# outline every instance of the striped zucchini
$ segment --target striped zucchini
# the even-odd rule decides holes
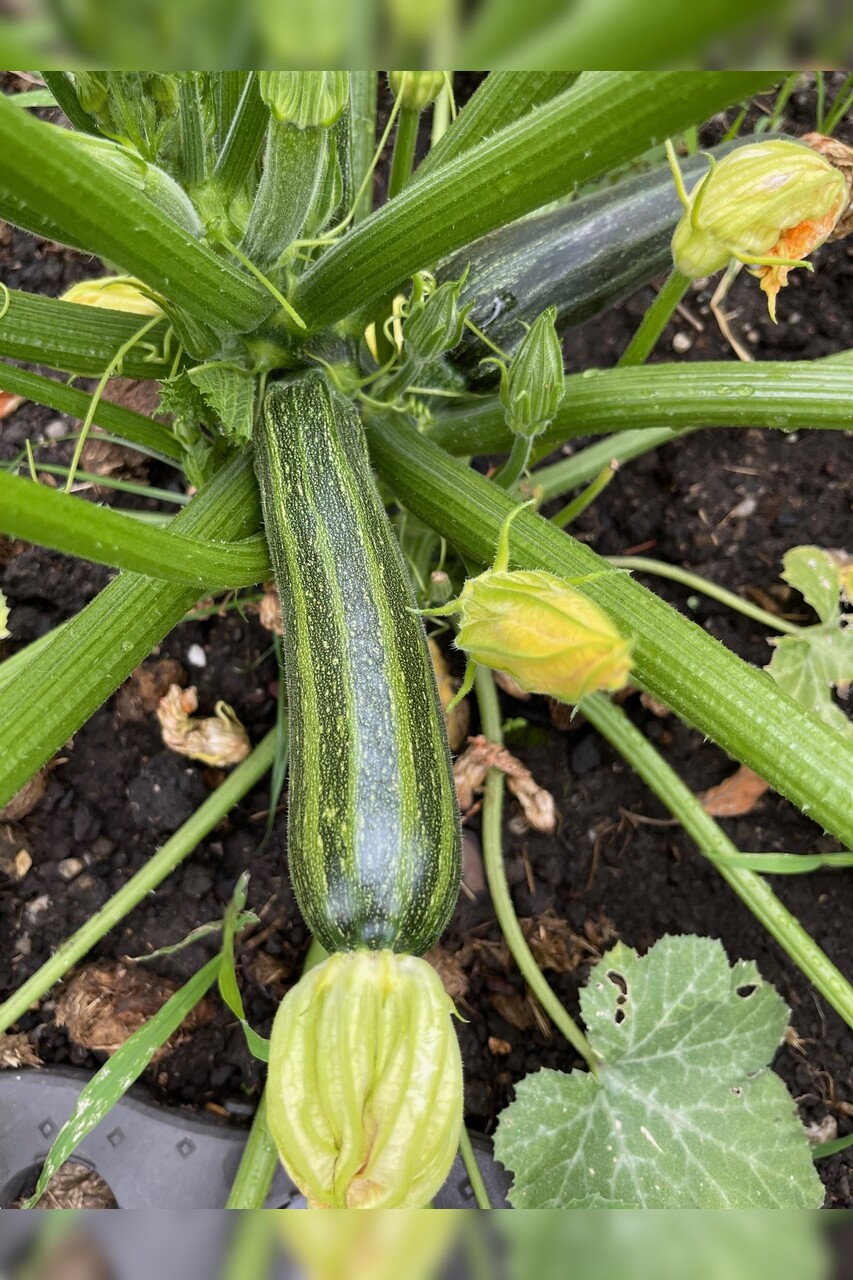
[[[672,267],[671,238],[683,211],[667,164],[650,171],[631,176],[556,209],[501,227],[437,266],[438,281],[457,279],[468,266],[470,270],[459,303],[474,303],[470,318],[502,349],[513,355],[530,324],[550,305],[558,307],[557,330],[562,333],[615,304]],[[498,374],[493,365],[479,365],[484,353],[482,342],[467,329],[450,359],[477,385],[494,381]],[[709,167],[704,153],[682,161],[682,173],[689,188]],[[753,139],[747,137],[712,148],[708,154],[718,159]]]
[[[302,913],[313,934],[329,952],[366,947],[422,954],[438,939],[453,911],[461,878],[461,835],[446,735],[422,623],[411,610],[415,603],[401,555],[373,481],[360,422],[354,408],[331,388],[320,373],[310,372],[269,387],[257,433],[256,463],[270,553],[281,596],[291,740],[288,838],[290,874]]]

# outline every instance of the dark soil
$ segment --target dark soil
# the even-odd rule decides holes
[[[842,1136],[853,1128],[853,1035],[790,962],[634,775],[586,725],[556,728],[544,701],[503,699],[505,715],[527,720],[512,748],[555,798],[562,817],[556,837],[505,833],[507,867],[519,916],[568,922],[570,971],[547,974],[573,1015],[594,953],[619,938],[643,952],[667,932],[720,937],[730,957],[754,959],[791,1007],[793,1033],[774,1061],[809,1124],[833,1118]],[[581,518],[575,532],[605,554],[638,552],[676,563],[738,591],[774,592],[784,551],[801,543],[850,548],[852,440],[844,434],[710,431],[685,438],[622,468],[603,499]],[[39,807],[13,829],[14,842],[31,854],[33,865],[20,884],[0,883],[0,996],[13,990],[136,871],[218,783],[220,775],[164,750],[154,714],[141,711],[125,687],[64,747]],[[248,1019],[266,1034],[278,1001],[297,973],[308,939],[294,902],[286,871],[284,815],[259,856],[270,794],[263,784],[241,803],[181,868],[94,951],[94,958],[137,956],[179,940],[200,924],[219,918],[241,871],[251,868],[250,902],[263,924],[243,936],[237,952]],[[459,1032],[466,1069],[467,1114],[472,1127],[489,1133],[521,1076],[542,1066],[567,1070],[578,1064],[560,1036],[534,1022],[519,975],[491,949],[466,947],[465,1021]],[[231,703],[256,743],[274,721],[278,674],[269,636],[254,618],[232,613],[178,626],[149,660],[179,662],[208,714],[219,697]],[[771,326],[756,282],[739,279],[730,300],[736,330],[760,358],[807,358],[853,347],[850,295],[853,251],[842,241],[819,252],[814,276],[796,272],[779,302],[780,326]],[[233,1019],[222,1010],[157,1065],[149,1084],[163,1101],[248,1116],[262,1078]],[[12,607],[10,652],[79,610],[111,576],[108,571],[33,548],[6,545],[0,583]],[[853,903],[843,872],[774,879],[773,888],[829,955],[845,969],[853,932]],[[735,843],[744,850],[819,851],[839,847],[785,801],[769,792],[749,815],[722,823]],[[672,717],[659,718],[633,697],[626,707],[694,791],[717,784],[734,768],[724,753]],[[98,266],[8,231],[0,236],[2,279],[52,295]],[[766,635],[757,624],[660,579],[648,584],[754,665],[770,660]],[[569,335],[565,348],[571,369],[614,364],[653,295],[646,289],[619,309]],[[659,343],[657,359],[671,359],[692,338],[684,359],[736,359],[706,310],[711,288],[695,288],[685,301],[701,332],[679,315]],[[31,438],[42,462],[67,459],[69,446],[44,434],[56,415],[27,404],[1,426],[0,458],[9,459]],[[19,1022],[43,1060],[98,1066],[98,1058],[74,1046],[53,1021],[54,1001],[48,997]],[[489,897],[464,895],[442,943],[448,962],[473,940],[500,941]],[[819,1163],[830,1206],[853,1208],[853,1158],[848,1152]],[[198,944],[153,967],[166,978],[186,979],[210,953],[209,944]],[[793,132],[814,127],[806,103],[794,99],[788,116]],[[172,472],[151,463],[151,483],[175,482]],[[99,501],[156,507],[152,501],[100,495]],[[59,864],[72,857],[84,865],[66,881]],[[756,502],[750,517],[731,514],[747,496]],[[206,666],[192,666],[191,646],[202,648]]]

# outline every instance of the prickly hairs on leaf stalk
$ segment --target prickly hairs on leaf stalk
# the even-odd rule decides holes
[[[468,655],[465,679],[448,712],[471,690],[477,663],[507,673],[525,692],[545,694],[571,704],[598,690],[615,691],[625,686],[631,666],[630,645],[600,608],[573,588],[597,574],[567,581],[542,570],[509,570],[509,529],[512,521],[530,502],[511,511],[501,528],[493,568],[465,582],[460,596],[447,604],[421,612],[433,616],[460,615],[455,645]]]
[[[463,1113],[462,1063],[451,1018],[455,1009],[434,969],[424,960],[387,951],[339,952],[304,975],[281,1003],[272,1031],[267,1095],[269,1127],[284,1166],[313,1208],[422,1208],[428,1205],[448,1175],[458,1145]]]
[[[690,194],[686,193],[671,143],[666,144],[678,193],[685,210],[672,238],[673,263],[681,274],[694,279],[713,273],[733,259],[751,268],[768,298],[768,309],[775,323],[775,297],[786,284],[789,271],[797,266],[814,270],[804,257],[827,240],[848,204],[848,187],[842,174],[822,154],[795,141],[769,140],[740,147],[716,163],[710,159],[711,167]]]

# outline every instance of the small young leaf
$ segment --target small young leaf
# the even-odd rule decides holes
[[[801,636],[784,636],[776,641],[773,657],[767,669],[779,686],[844,736],[853,739],[853,723],[833,699],[832,687],[843,688],[853,680],[853,630],[827,624],[805,629]]]
[[[580,999],[590,1043],[601,1059],[598,1074],[542,1070],[517,1085],[516,1100],[502,1113],[495,1140],[495,1155],[515,1174],[510,1199],[516,1208],[642,1207],[647,1208],[819,1208],[823,1189],[813,1167],[807,1138],[783,1082],[766,1068],[785,1033],[788,1011],[774,989],[762,980],[754,964],[740,961],[730,967],[719,941],[689,936],[662,938],[644,958],[620,942],[596,966]]]
[[[841,581],[838,564],[829,552],[817,546],[803,545],[791,549],[784,556],[782,577],[796,590],[800,592],[825,624],[838,618]]]
[[[243,445],[251,440],[254,416],[255,383],[253,377],[245,371],[220,363],[209,363],[187,370],[189,379],[200,392],[206,404],[215,416],[222,430],[232,444]]]

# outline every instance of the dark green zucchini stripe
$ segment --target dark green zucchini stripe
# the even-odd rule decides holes
[[[421,621],[410,610],[415,603],[400,552],[375,487],[359,418],[349,403],[332,391],[321,374],[312,372],[269,388],[257,436],[257,467],[270,553],[281,597],[291,736],[288,839],[290,871],[299,905],[310,929],[328,951],[382,947],[421,955],[438,939],[454,909],[461,876],[460,827],[444,724]]]

